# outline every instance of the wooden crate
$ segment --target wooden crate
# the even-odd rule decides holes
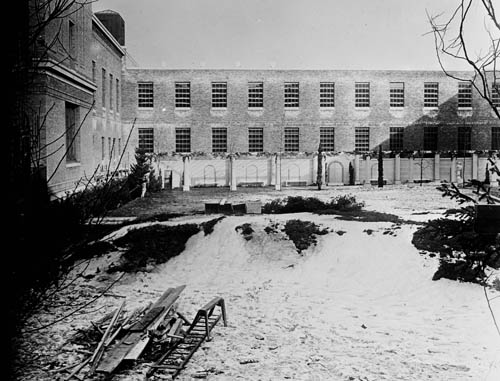
[[[245,204],[247,214],[261,214],[262,212],[262,206],[260,201],[247,201]]]

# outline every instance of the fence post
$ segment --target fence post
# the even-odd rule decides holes
[[[183,191],[190,191],[191,176],[190,173],[190,157],[188,156],[184,156],[183,159]]]
[[[236,191],[237,189],[236,179],[235,162],[233,155],[230,155],[230,190],[232,191]]]
[[[440,181],[440,155],[439,153],[435,153],[434,158],[434,181]]]

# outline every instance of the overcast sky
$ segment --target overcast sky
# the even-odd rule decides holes
[[[459,0],[140,0],[97,0],[93,5],[94,12],[109,9],[116,11],[125,19],[127,49],[142,67],[170,68],[261,69],[419,69],[431,70],[439,68],[434,52],[434,40],[432,35],[426,34],[430,29],[426,11],[434,15],[454,9]],[[477,23],[467,30],[469,37],[476,38],[483,27],[483,19],[477,19]]]

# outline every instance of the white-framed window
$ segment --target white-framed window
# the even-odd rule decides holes
[[[437,82],[425,82],[424,85],[424,108],[434,108],[438,107],[439,99],[439,83]]]
[[[355,85],[355,107],[370,107],[370,83],[368,82],[356,82]]]
[[[264,87],[263,82],[249,82],[248,85],[248,108],[263,108],[264,104],[263,98],[264,96]]]
[[[138,143],[139,149],[141,149],[145,151],[150,153],[154,152],[154,129],[152,128],[139,128],[138,131],[138,137],[139,135]]]
[[[390,82],[390,107],[393,108],[400,108],[404,107],[405,103],[405,93],[404,82]]]
[[[219,152],[227,152],[227,128],[213,128],[212,131],[212,152],[216,153]]]
[[[113,74],[110,73],[109,76],[109,98],[110,110],[113,110],[114,106],[113,97],[113,89],[114,85]]]
[[[500,127],[492,127],[491,132],[492,137],[491,142],[491,149],[494,150],[500,150]]]
[[[459,82],[458,85],[458,108],[471,108],[472,106],[472,84],[469,82]]]
[[[212,82],[212,108],[227,108],[227,82]]]
[[[356,127],[355,130],[355,151],[360,152],[367,152],[369,151],[370,143],[370,131],[369,127]]]
[[[248,138],[249,152],[263,152],[263,128],[249,128],[248,131]]]
[[[65,102],[65,123],[66,157],[66,162],[79,162],[79,133],[77,124],[78,120],[78,106],[67,102]]]
[[[436,126],[424,126],[423,145],[423,149],[426,151],[436,151],[438,147],[438,127]]]
[[[320,127],[320,143],[322,151],[334,151],[335,147],[335,131],[334,127]]]
[[[398,152],[403,150],[403,143],[404,127],[390,127],[390,138],[389,140],[390,150]]]
[[[175,136],[176,152],[184,153],[191,152],[191,129],[189,128],[176,128],[175,132]]]
[[[106,69],[104,68],[102,68],[101,86],[101,90],[102,100],[101,98],[102,103],[102,107],[105,108],[106,104],[106,86],[107,80]]]
[[[138,107],[141,108],[153,108],[154,106],[154,89],[153,82],[138,82]]]
[[[335,105],[335,83],[333,82],[321,82],[320,85],[320,108],[333,108]]]
[[[457,135],[458,133],[457,140],[457,150],[461,151],[464,150],[471,150],[471,127],[469,126],[458,126]]]
[[[287,108],[299,108],[299,82],[285,82],[284,85],[284,107]]]
[[[190,82],[176,82],[175,85],[175,107],[178,108],[190,108],[191,106],[191,99]]]
[[[298,152],[299,150],[299,128],[297,127],[286,127],[284,130],[284,151],[287,152]]]

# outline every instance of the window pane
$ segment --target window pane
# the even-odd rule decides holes
[[[139,145],[138,143],[139,149],[145,150],[143,151],[147,152],[154,152],[154,132],[153,128],[139,128],[138,131],[139,137]]]
[[[227,83],[223,82],[213,82],[212,85],[212,107],[215,108],[226,108],[227,106]]]
[[[190,135],[191,137],[191,132],[190,128],[177,128],[176,131],[176,152],[190,152],[191,150],[191,142]]]
[[[370,83],[368,82],[359,82],[355,83],[355,107],[370,107]]]
[[[437,83],[426,82],[425,84],[424,82],[424,107],[438,107],[438,102],[439,84]]]
[[[249,152],[263,152],[263,128],[249,128]]]
[[[154,96],[153,83],[151,82],[145,82],[143,83],[138,83],[138,107],[141,108],[150,108],[154,107]]]
[[[355,151],[360,152],[365,152],[369,151],[369,127],[356,127],[355,130]]]
[[[215,152],[227,152],[227,128],[213,128],[212,131],[212,151]]]
[[[334,127],[320,127],[320,141],[321,149],[324,151],[334,151],[335,144],[334,143]]]
[[[292,83],[285,83],[284,86],[284,107],[287,108],[298,108],[299,106],[299,84],[298,82],[294,82]]]
[[[403,149],[403,138],[404,128],[402,127],[390,127],[390,150],[393,151],[402,151]]]
[[[331,82],[323,82],[321,83],[320,84],[320,107],[334,107],[335,105],[335,83]]]
[[[390,85],[390,107],[394,107],[398,108],[400,107],[404,107],[404,83],[402,82],[391,82]]]
[[[262,108],[263,106],[263,83],[261,82],[249,82],[248,87],[248,107],[251,108]]]
[[[299,128],[293,127],[289,127],[291,128],[285,128],[284,133],[284,151],[287,152],[298,152],[299,150]]]
[[[462,82],[458,84],[458,108],[471,108],[472,106],[472,84],[467,82]]]
[[[189,108],[191,107],[190,96],[190,82],[176,82],[175,85],[175,107],[180,108]]]

